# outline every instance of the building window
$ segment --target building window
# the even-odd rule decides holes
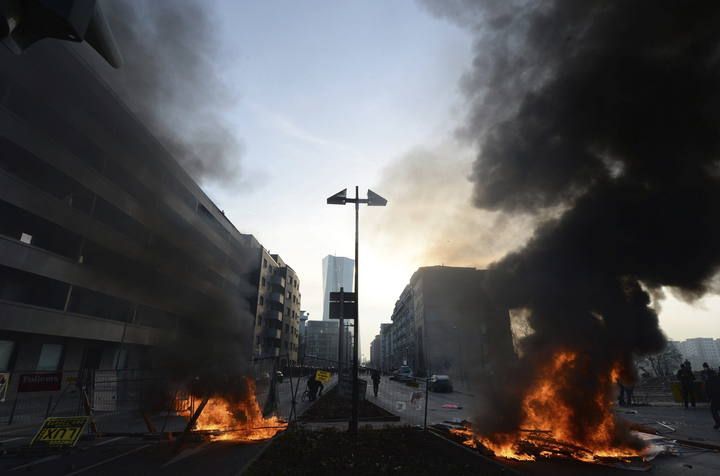
[[[261,287],[265,287],[266,286],[266,282],[265,277],[262,277],[261,280]]]
[[[262,296],[260,296],[259,301],[259,303],[261,306],[264,305],[264,297]]]
[[[63,348],[63,344],[43,344],[41,350],[36,370],[41,371],[56,371],[60,366]]]
[[[263,268],[267,268],[267,261],[264,257],[263,260]]]
[[[10,369],[10,364],[14,349],[15,343],[12,341],[0,340],[0,371],[6,371]]]

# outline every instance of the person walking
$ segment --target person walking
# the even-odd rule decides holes
[[[695,377],[688,362],[682,364],[676,375],[680,383],[684,407],[688,408],[689,402],[695,409],[696,405],[694,390],[693,386],[694,386]]]
[[[380,381],[381,379],[380,373],[377,369],[373,369],[371,374],[371,378],[373,383],[373,390],[375,398],[377,398],[378,394]]]
[[[317,397],[319,391],[321,396],[323,387],[321,382],[317,381],[315,377],[314,371],[309,377],[307,383],[308,393],[308,397],[310,401],[315,401]]]

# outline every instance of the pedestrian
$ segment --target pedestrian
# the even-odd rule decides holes
[[[307,383],[308,393],[308,397],[311,402],[316,400],[319,388],[322,384],[318,381],[317,382],[314,371],[309,377]]]
[[[618,405],[622,407],[626,405],[626,396],[625,398],[626,393],[626,389],[624,385],[619,381],[617,382],[620,392],[618,398]]]
[[[378,394],[379,386],[381,378],[380,372],[376,369],[374,369],[371,374],[371,378],[373,383],[373,390],[375,398],[377,398]]]
[[[706,385],[706,389],[710,403],[710,411],[715,423],[713,429],[720,429],[720,375],[713,370],[709,375]]]
[[[694,390],[693,386],[694,386],[695,377],[691,369],[689,362],[686,362],[682,364],[676,375],[680,383],[684,407],[688,408],[689,402],[695,409],[696,405]]]
[[[632,406],[634,386],[632,385],[627,385],[618,380],[617,384],[619,387],[620,391],[618,399],[619,406]]]

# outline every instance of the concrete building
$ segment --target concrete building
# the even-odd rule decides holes
[[[323,321],[329,321],[329,296],[331,292],[338,292],[342,286],[346,292],[353,292],[354,274],[354,260],[344,257],[340,257],[329,255],[322,260],[323,286]]]
[[[305,364],[311,363],[313,360],[321,365],[336,365],[338,354],[338,324],[334,321],[317,321],[309,320],[306,324],[306,328],[305,332],[306,338],[306,343]]]
[[[297,275],[275,255],[269,255],[252,235],[240,233],[158,141],[72,51],[57,42],[41,42],[19,57],[0,48],[0,230],[0,370],[13,372],[8,399],[17,390],[18,374],[38,372],[62,372],[61,385],[70,384],[81,369],[149,367],[150,348],[183,329],[223,327],[217,330],[242,339],[240,353],[252,357],[255,319],[260,313],[267,295],[260,292],[260,280],[280,283],[276,320],[283,325],[274,347],[295,358],[297,340],[290,328],[299,306]],[[265,259],[273,268],[273,274],[261,266]],[[216,319],[220,306],[227,315]]]
[[[270,253],[263,249],[260,271],[260,280],[258,284],[258,304],[256,309],[254,337],[255,357],[280,357],[280,365],[296,364],[298,360],[300,332],[301,295],[299,291],[299,280],[294,270],[285,263],[279,255]]]
[[[472,268],[434,266],[420,268],[415,272],[397,302],[392,315],[392,324],[386,334],[390,334],[389,353],[386,363],[391,370],[405,364],[410,366],[417,375],[434,374],[450,374],[462,379],[477,373],[492,373],[495,359],[514,358],[508,311],[495,307],[491,298],[485,294],[482,284],[482,279],[485,271]]]
[[[381,362],[380,367],[383,372],[389,372],[391,368],[390,361],[393,352],[391,331],[392,329],[392,323],[382,323],[380,328],[381,346],[381,357],[380,355]]]
[[[370,366],[375,369],[381,369],[381,355],[382,351],[381,342],[381,334],[377,334],[371,343],[370,348]]]
[[[691,364],[694,370],[702,370],[702,363],[707,362],[711,367],[716,368],[720,365],[720,339],[706,338],[693,338],[675,342],[676,347],[681,354],[684,360],[687,359]]]
[[[404,289],[395,305],[391,318],[392,322],[391,333],[391,344],[393,351],[390,355],[389,362],[390,369],[396,369],[403,365],[407,365],[414,369],[418,369],[418,362],[416,349],[415,322],[413,291],[412,287],[408,285]]]

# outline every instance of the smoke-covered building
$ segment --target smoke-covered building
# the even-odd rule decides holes
[[[414,274],[396,304],[391,318],[393,322],[388,331],[391,340],[387,364],[391,370],[405,364],[409,366],[419,375],[430,374],[449,374],[463,379],[476,373],[493,371],[494,362],[514,357],[508,312],[497,307],[483,289],[483,279],[485,271],[472,268],[435,266],[419,268]],[[476,357],[471,361],[465,358],[471,349]]]
[[[262,262],[260,272],[259,293],[255,324],[255,357],[279,357],[282,365],[298,363],[300,332],[300,309],[301,295],[299,291],[299,281],[296,273],[276,254],[270,254],[263,249]]]
[[[284,305],[276,318],[284,324],[276,347],[294,356],[298,339],[289,326],[299,307],[298,276],[275,255],[270,256],[253,236],[240,233],[150,132],[72,50],[53,42],[42,42],[20,57],[0,48],[0,371],[11,371],[10,394],[17,390],[17,373],[61,372],[60,385],[72,381],[71,369],[132,368],[151,366],[150,348],[189,329],[212,330],[235,339],[237,354],[251,358],[253,327],[259,301],[266,297],[259,293],[260,279],[267,279],[262,261],[272,262],[274,280],[287,290],[269,298]],[[211,349],[175,349],[186,356]]]

